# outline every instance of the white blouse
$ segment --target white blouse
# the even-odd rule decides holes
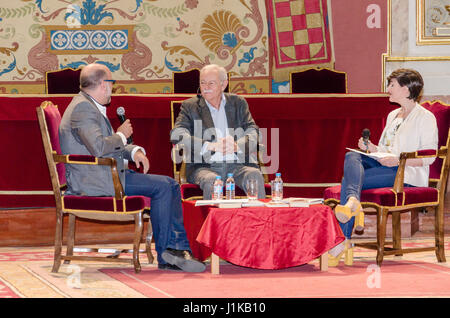
[[[394,122],[401,108],[396,109],[389,113],[385,127],[381,135],[378,147],[378,152],[389,152],[398,155],[403,152],[414,152],[419,150],[434,149],[438,149],[438,132],[436,120],[434,115],[416,102],[416,105],[398,127]],[[435,158],[423,158],[423,166],[414,167],[409,165],[405,167],[404,183],[416,186],[428,186],[429,172],[429,166],[434,162]],[[394,134],[392,135],[393,128],[397,128]]]
[[[388,127],[386,124],[386,133],[384,134],[382,139],[380,139],[380,143],[379,144],[383,145],[387,150],[387,152],[391,153],[393,148],[395,136],[400,126],[403,122],[403,118],[395,118],[390,124]]]

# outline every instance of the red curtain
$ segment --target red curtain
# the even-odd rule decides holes
[[[270,128],[279,128],[279,148],[280,154],[279,169],[285,182],[292,183],[332,183],[340,181],[344,156],[346,147],[355,147],[363,129],[368,128],[372,131],[371,140],[378,142],[387,114],[396,107],[390,104],[387,97],[382,95],[283,95],[264,94],[260,95],[245,95],[254,118],[259,127],[267,129],[269,133],[267,148],[269,157],[271,151]],[[9,195],[3,191],[51,191],[51,185],[35,110],[43,101],[50,100],[59,107],[62,114],[73,97],[69,96],[34,95],[0,96],[0,134],[3,138],[2,156],[0,156],[0,208],[19,207],[54,206],[53,195]],[[145,148],[150,161],[150,172],[173,176],[169,137],[170,125],[170,101],[187,99],[190,95],[114,95],[107,114],[116,129],[119,123],[115,114],[117,107],[122,106],[126,109],[126,116],[132,120],[134,131],[133,139],[135,143]],[[286,196],[301,196],[322,197],[323,188],[285,188]]]

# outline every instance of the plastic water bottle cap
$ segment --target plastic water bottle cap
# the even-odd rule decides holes
[[[221,178],[221,176],[215,176],[217,177],[215,178],[220,180]]]
[[[229,177],[233,177],[233,173],[228,173],[227,176]]]
[[[277,174],[276,172],[276,177],[280,177],[281,175],[282,174],[278,172]]]

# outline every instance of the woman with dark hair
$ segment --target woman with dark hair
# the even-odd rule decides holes
[[[409,69],[397,69],[387,78],[388,84],[387,90],[390,102],[397,104],[401,107],[389,113],[386,124],[379,141],[378,146],[369,141],[364,143],[363,138],[358,139],[358,147],[362,150],[368,152],[381,152],[395,154],[377,160],[355,152],[348,152],[345,157],[344,166],[344,173],[341,185],[340,204],[335,207],[335,215],[340,224],[346,238],[344,242],[329,251],[329,266],[337,266],[341,257],[345,254],[345,265],[352,265],[353,259],[353,250],[350,243],[351,234],[355,223],[355,232],[361,232],[364,227],[364,216],[360,202],[361,190],[393,186],[398,167],[400,152],[412,152],[427,149],[437,149],[438,143],[438,133],[436,120],[433,114],[418,104],[423,86],[423,79],[417,71]],[[429,165],[433,163],[434,158],[407,159],[405,169],[404,180],[405,186],[428,186]]]

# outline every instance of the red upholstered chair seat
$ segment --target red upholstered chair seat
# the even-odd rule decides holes
[[[385,188],[380,188],[364,190],[361,193],[361,203],[368,202],[377,204],[380,206],[393,208],[395,207],[412,205],[420,203],[428,202],[432,204],[437,203],[439,198],[438,191],[436,188],[428,187],[422,187],[418,188],[414,187],[405,187],[403,193],[395,193],[392,188],[387,187]],[[324,199],[334,199],[339,200],[341,187],[340,185],[328,188],[324,191]]]
[[[79,212],[93,212],[97,213],[101,212],[118,213],[136,213],[141,211],[144,209],[150,209],[150,198],[143,196],[125,196],[122,200],[118,200],[113,197],[91,197],[70,195],[62,196],[63,210],[67,211],[71,210],[75,210]]]
[[[181,184],[180,186],[181,196],[183,200],[196,197],[195,198],[199,199],[203,196],[203,192],[199,186],[195,184]]]

